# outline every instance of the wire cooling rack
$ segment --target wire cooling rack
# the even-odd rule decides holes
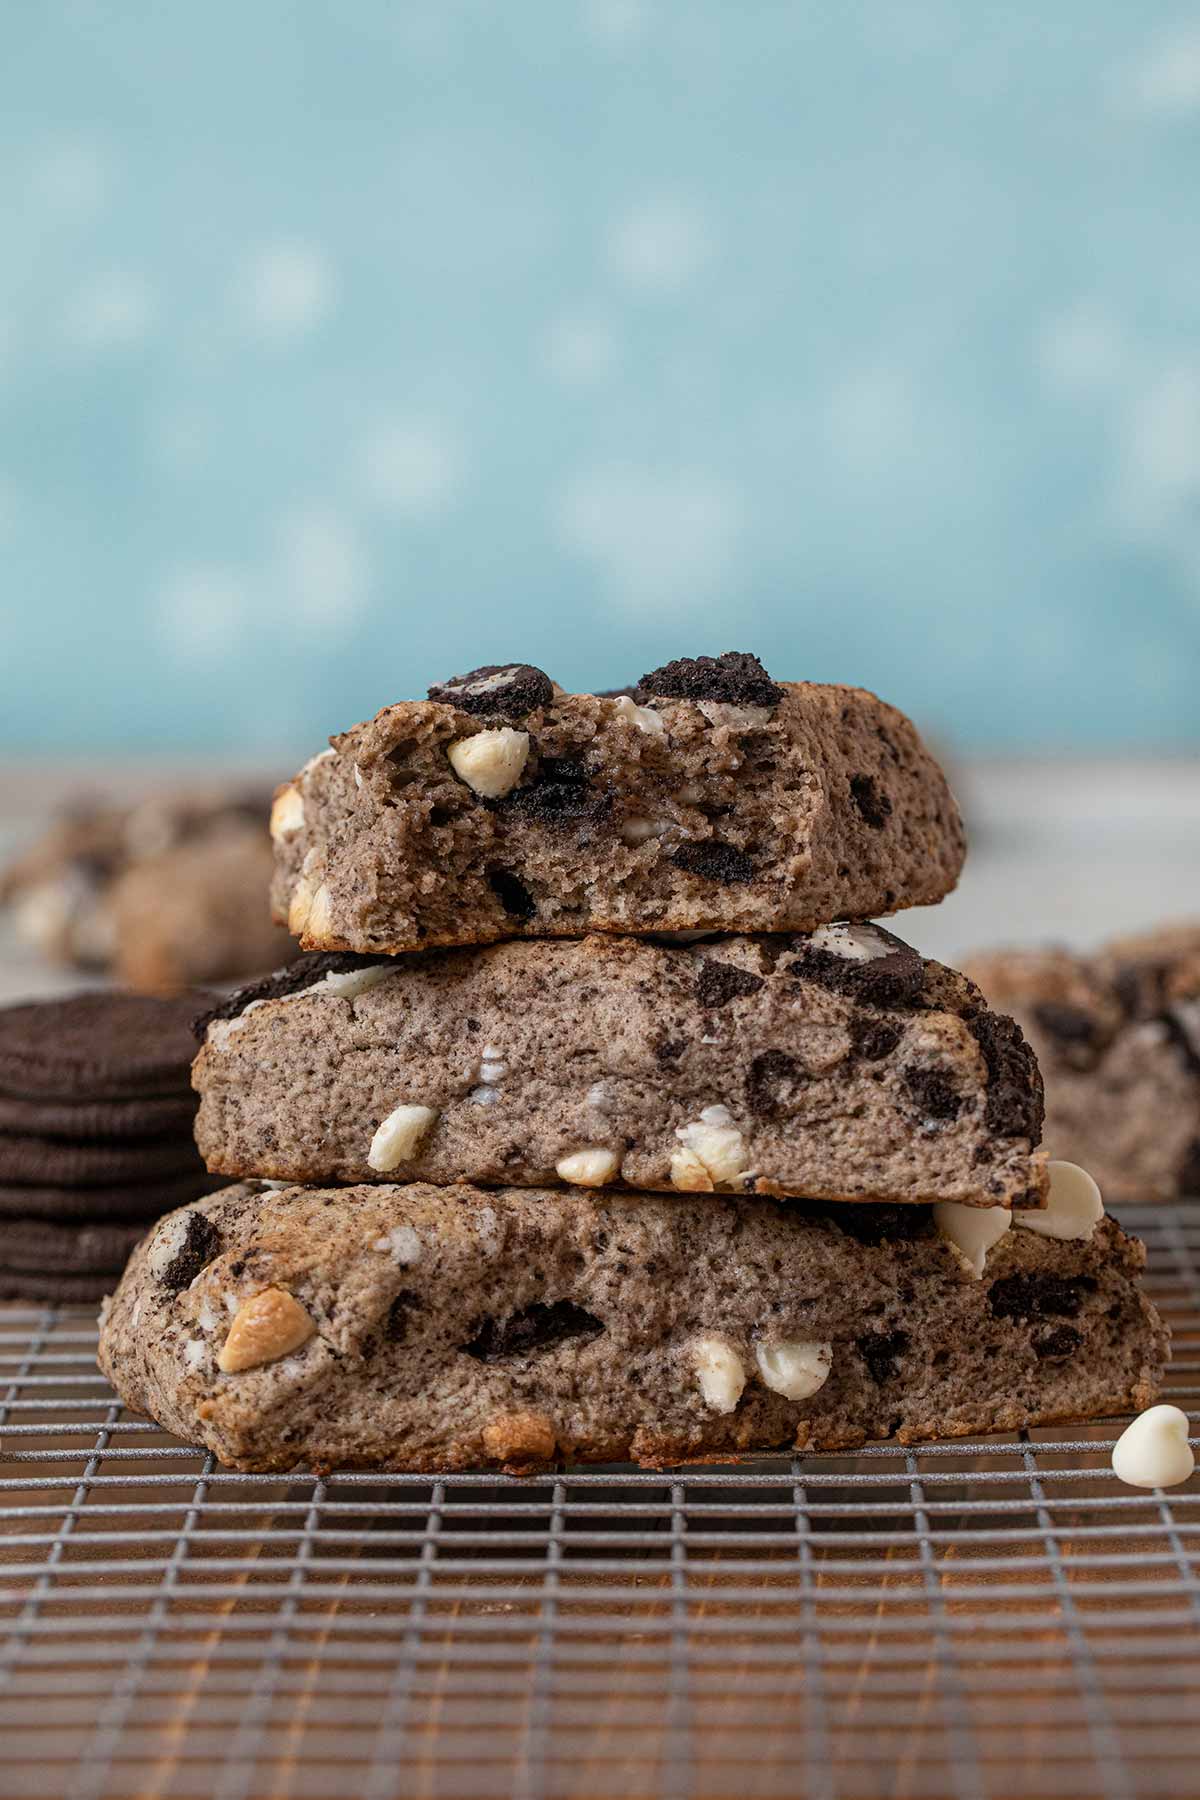
[[[95,1324],[85,1309],[0,1312],[0,1794],[74,1800],[140,1797],[483,1800],[491,1795],[550,1800],[753,1800],[773,1796],[844,1800],[1195,1794],[1200,1754],[1200,1479],[1166,1494],[1123,1489],[1107,1466],[1116,1426],[1066,1428],[929,1448],[877,1447],[855,1456],[775,1457],[664,1476],[613,1469],[508,1481],[491,1476],[285,1478],[235,1475],[127,1413],[93,1367]],[[1176,1334],[1168,1397],[1194,1409],[1200,1359],[1200,1205],[1141,1211],[1136,1224],[1150,1251],[1148,1286]]]

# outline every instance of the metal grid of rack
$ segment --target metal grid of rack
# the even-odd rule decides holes
[[[1123,1489],[1107,1465],[1117,1425],[1051,1429],[981,1442],[745,1463],[665,1475],[606,1469],[511,1481],[490,1476],[285,1478],[236,1475],[126,1412],[93,1367],[94,1321],[83,1309],[6,1310],[0,1324],[0,1794],[73,1800],[253,1796],[561,1800],[955,1797],[1144,1796],[1193,1793],[1200,1749],[1200,1477],[1167,1494]],[[1148,1287],[1175,1331],[1167,1396],[1195,1414],[1200,1368],[1200,1205],[1140,1211],[1136,1223],[1149,1248]]]

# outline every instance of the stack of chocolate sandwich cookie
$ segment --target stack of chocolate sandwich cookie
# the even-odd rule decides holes
[[[87,1302],[109,1289],[150,1221],[212,1190],[216,1184],[204,1169],[193,1140],[195,1097],[189,1090],[190,1021],[196,1004],[115,993],[96,993],[0,1010],[0,1297]]]
[[[199,1020],[197,1139],[209,1169],[238,1183],[165,1219],[135,1255],[102,1326],[101,1365],[127,1401],[237,1467],[533,1468],[559,1457],[667,1463],[761,1449],[846,1447],[889,1434],[913,1441],[1148,1405],[1166,1359],[1166,1333],[1136,1284],[1142,1249],[1106,1217],[1090,1178],[1038,1150],[1043,1099],[1036,1060],[1013,1021],[989,1010],[977,988],[868,920],[948,893],[964,858],[961,822],[944,778],[907,719],[860,689],[774,682],[752,655],[669,663],[625,695],[568,695],[527,664],[476,669],[339,736],[275,797],[276,908],[309,953]]]

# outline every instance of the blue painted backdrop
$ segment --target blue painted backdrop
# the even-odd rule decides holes
[[[205,6],[13,0],[0,23],[0,531],[5,629],[0,735],[9,746],[301,746],[454,668],[521,655],[575,686],[615,684],[680,651],[757,646],[775,672],[862,680],[974,746],[1182,744],[1200,736],[1200,22],[1195,6],[1101,0],[976,5],[700,0],[206,0]]]

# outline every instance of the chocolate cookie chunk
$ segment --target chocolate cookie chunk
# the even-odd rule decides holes
[[[518,719],[537,709],[550,705],[554,692],[550,678],[536,666],[520,663],[508,665],[487,665],[428,688],[428,698],[432,701],[451,705],[474,716],[492,716],[508,719]]]
[[[857,1239],[818,1212],[759,1199],[458,1187],[453,1191],[417,1184],[248,1193],[235,1187],[203,1204],[221,1248],[183,1288],[161,1280],[180,1235],[179,1215],[162,1221],[135,1252],[102,1324],[98,1361],[124,1403],[240,1470],[282,1471],[299,1464],[422,1471],[541,1466],[560,1458],[662,1465],[766,1449],[845,1449],[877,1436],[906,1443],[1141,1409],[1156,1397],[1168,1335],[1136,1284],[1142,1251],[1106,1218],[1085,1242],[1010,1230],[988,1251],[986,1279],[977,1279],[941,1236]],[[1027,1317],[990,1304],[1003,1283],[1076,1294],[1072,1316]]]
[[[876,925],[834,923],[794,942],[791,967],[796,974],[858,999],[863,1004],[885,1008],[910,1007],[919,999],[925,983],[925,965],[918,953],[893,934]]]
[[[717,657],[679,658],[641,677],[637,691],[639,698],[661,697],[719,703],[742,707],[775,707],[783,697],[783,688],[772,681],[759,659],[751,653],[726,652]]]
[[[332,975],[346,975],[379,965],[388,959],[347,952],[315,952],[301,955],[283,967],[244,986],[192,1019],[192,1032],[201,1042],[213,1020],[237,1018],[250,1006],[297,993]]]
[[[937,900],[953,886],[964,854],[961,821],[943,776],[906,718],[862,690],[773,681],[752,655],[729,654],[673,662],[647,675],[634,697],[546,692],[540,672],[518,665],[480,671],[434,688],[432,701],[400,702],[333,739],[332,751],[312,760],[277,796],[273,817],[276,864],[272,906],[306,950],[391,955],[450,945],[477,945],[515,936],[568,937],[595,930],[618,934],[810,930],[832,919],[870,917]]]

